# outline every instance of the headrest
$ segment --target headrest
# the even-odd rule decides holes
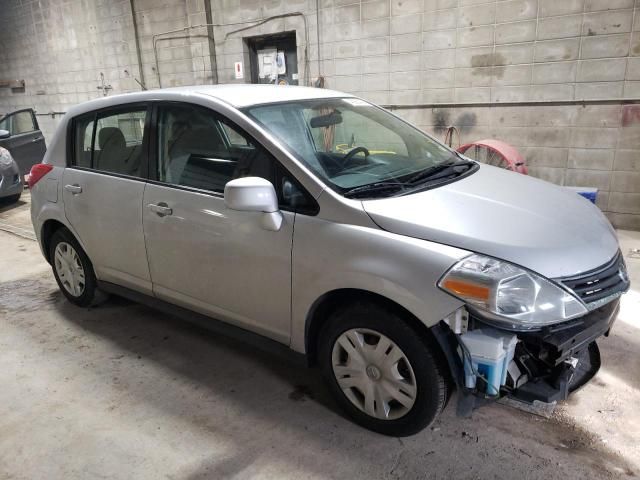
[[[122,132],[119,128],[115,127],[103,127],[99,132],[99,136],[98,141],[100,149],[103,150],[108,147],[122,149],[126,148],[126,143],[125,138]]]

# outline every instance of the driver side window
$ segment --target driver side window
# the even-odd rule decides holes
[[[251,142],[249,138],[235,126],[206,108],[187,104],[160,106],[158,118],[158,163],[157,174],[158,180],[166,183],[222,193],[227,182],[235,178],[247,176],[258,176],[272,181],[272,158],[260,147]]]
[[[306,213],[314,212],[317,206],[315,202],[275,158],[241,129],[229,120],[206,108],[188,104],[175,104],[160,107],[158,113],[157,137],[158,159],[156,176],[159,181],[171,184],[222,193],[227,182],[236,178],[251,176],[265,178],[275,186],[281,208]]]

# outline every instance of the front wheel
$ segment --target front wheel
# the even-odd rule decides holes
[[[405,436],[416,433],[430,424],[443,409],[447,395],[447,385],[443,373],[443,369],[434,350],[437,346],[408,325],[401,316],[392,311],[376,305],[358,304],[341,309],[333,314],[322,331],[319,348],[319,359],[323,373],[335,398],[354,421],[368,429],[388,435]]]
[[[65,228],[61,228],[54,233],[50,243],[49,256],[55,278],[61,291],[71,303],[84,307],[91,305],[96,296],[97,284],[92,264],[83,249],[71,233]]]

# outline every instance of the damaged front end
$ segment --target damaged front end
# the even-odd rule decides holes
[[[506,327],[495,321],[495,317],[471,305],[461,308],[432,328],[433,332],[448,360],[454,381],[458,389],[457,415],[469,416],[473,409],[485,403],[505,397],[526,404],[553,404],[566,398],[593,378],[600,366],[600,355],[596,339],[608,335],[619,311],[620,296],[630,287],[623,260],[619,256],[607,265],[576,278],[557,280],[587,306],[587,313],[579,317],[532,329],[515,329]]]

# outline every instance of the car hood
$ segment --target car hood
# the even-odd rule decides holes
[[[400,197],[363,201],[364,210],[380,228],[391,232],[457,247],[509,261],[551,278],[574,275],[596,268],[614,257],[619,247],[615,232],[606,218],[597,207],[576,193],[541,180],[482,164],[477,172],[458,181],[436,188]]]

